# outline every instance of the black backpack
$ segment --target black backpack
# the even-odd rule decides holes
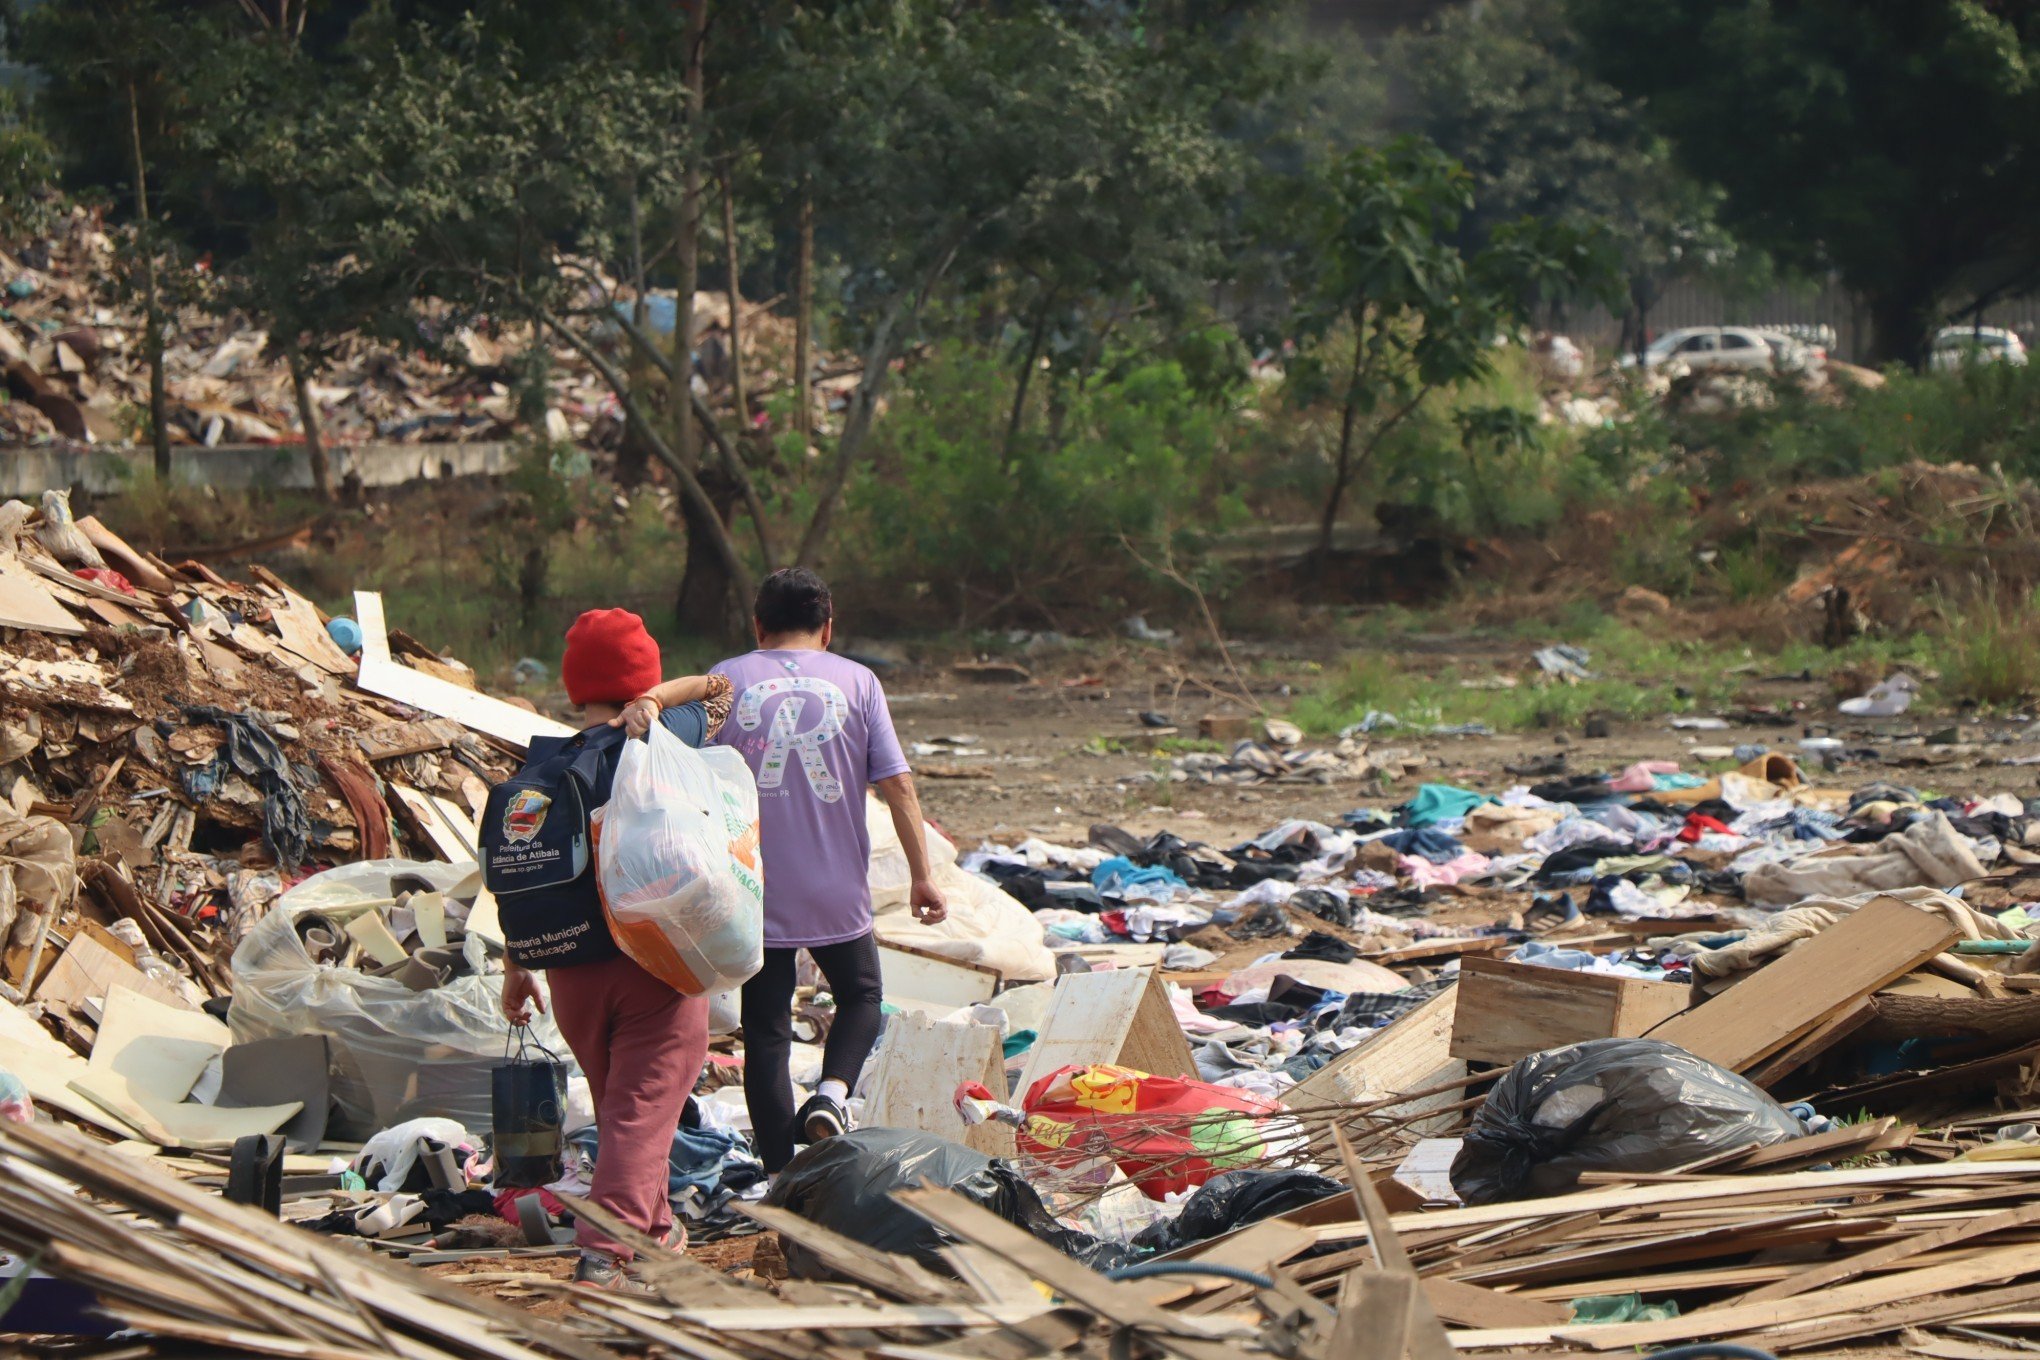
[[[605,961],[620,954],[606,922],[599,895],[593,855],[592,813],[606,796],[611,770],[604,761],[624,741],[624,730],[601,725],[570,738],[538,737],[531,741],[527,760],[515,775],[489,790],[480,836],[485,884],[497,901],[506,950],[513,961],[526,968],[541,969]]]

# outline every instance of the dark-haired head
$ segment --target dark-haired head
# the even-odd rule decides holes
[[[807,638],[828,632],[833,620],[833,600],[827,584],[813,571],[803,567],[792,567],[773,572],[760,584],[754,607],[754,618],[759,641],[797,637]]]

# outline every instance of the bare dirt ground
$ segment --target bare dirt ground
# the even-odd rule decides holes
[[[1740,726],[1701,732],[1674,730],[1668,720],[1615,723],[1605,738],[1586,738],[1578,728],[1481,737],[1411,736],[1390,732],[1369,739],[1369,754],[1378,760],[1396,752],[1423,756],[1425,767],[1399,781],[1265,782],[1249,787],[1152,780],[1171,765],[1138,717],[1145,710],[1171,718],[1182,737],[1195,738],[1201,715],[1249,712],[1212,694],[1231,687],[1222,666],[1157,658],[1115,661],[1101,675],[1096,657],[1028,665],[1034,677],[1026,683],[996,683],[964,678],[948,667],[902,668],[885,674],[899,735],[910,744],[967,736],[983,756],[917,755],[914,760],[928,814],[965,848],[987,839],[1011,843],[1032,833],[1062,844],[1082,844],[1092,823],[1108,822],[1143,836],[1164,828],[1224,849],[1294,816],[1332,823],[1351,808],[1399,803],[1422,781],[1453,783],[1493,792],[1524,781],[1503,769],[1535,756],[1563,753],[1572,772],[1620,769],[1638,760],[1675,760],[1694,770],[1693,748],[1761,745],[1796,756],[1802,736],[1833,731],[1853,749],[1875,749],[1881,759],[1851,762],[1830,773],[1805,760],[1806,775],[1817,784],[1854,788],[1880,779],[1955,795],[2040,794],[2040,767],[2007,764],[2011,759],[2040,757],[2040,724],[1969,720],[1944,711],[1857,722],[1839,717],[1826,685],[1811,680],[1753,685],[1771,702],[1800,701],[1805,707],[1791,725]],[[1308,684],[1315,658],[1298,649],[1291,681],[1282,679],[1283,657],[1261,658],[1252,696],[1279,715],[1293,690]],[[1959,739],[1953,744],[1928,744],[1952,727]],[[1443,665],[1452,654],[1426,645]]]

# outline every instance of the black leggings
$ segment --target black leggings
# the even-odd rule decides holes
[[[768,1173],[780,1171],[793,1156],[797,1134],[789,1071],[798,949],[766,948],[762,970],[741,987],[745,1097],[752,1122],[754,1147]],[[850,941],[807,949],[826,981],[836,1007],[824,1047],[823,1078],[836,1078],[852,1088],[878,1037],[882,1022],[882,987],[878,947],[872,933]]]

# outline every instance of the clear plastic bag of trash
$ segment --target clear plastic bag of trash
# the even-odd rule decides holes
[[[926,1132],[867,1127],[805,1147],[774,1180],[765,1201],[875,1249],[910,1256],[933,1269],[950,1272],[939,1252],[956,1239],[891,1197],[896,1190],[932,1185],[952,1189],[1059,1251],[1097,1270],[1111,1269],[1137,1258],[1138,1254],[1065,1227],[1057,1221],[1012,1164]],[[790,1238],[782,1241],[791,1274],[808,1279],[829,1278],[827,1265]]]
[[[762,894],[756,785],[741,755],[728,747],[690,748],[661,724],[654,724],[644,741],[627,742],[619,759],[610,800],[596,816],[599,882],[611,930],[620,948],[643,968],[685,995],[696,996],[735,989],[762,967]]]
[[[1521,1059],[1497,1083],[1476,1116],[1450,1171],[1453,1187],[1467,1204],[1485,1204],[1564,1193],[1576,1187],[1582,1172],[1654,1173],[1736,1148],[1765,1146],[1804,1135],[1804,1125],[1763,1091],[1739,1076],[1668,1043],[1646,1039],[1600,1039],[1553,1049]]]
[[[491,1070],[501,1062],[509,1026],[501,1006],[501,975],[486,975],[484,945],[478,933],[468,933],[463,946],[468,968],[442,986],[414,992],[401,980],[315,962],[296,930],[297,919],[309,912],[344,915],[364,902],[388,901],[393,876],[420,876],[442,892],[453,889],[473,872],[473,866],[386,859],[340,866],[310,877],[285,893],[243,939],[231,958],[235,987],[228,1019],[236,1043],[314,1032],[330,1036],[330,1090],[334,1109],[329,1136],[342,1141],[364,1141],[384,1128],[421,1116],[445,1116],[471,1129],[491,1127]],[[549,1016],[541,1016],[534,1034],[557,1052],[565,1046]]]

